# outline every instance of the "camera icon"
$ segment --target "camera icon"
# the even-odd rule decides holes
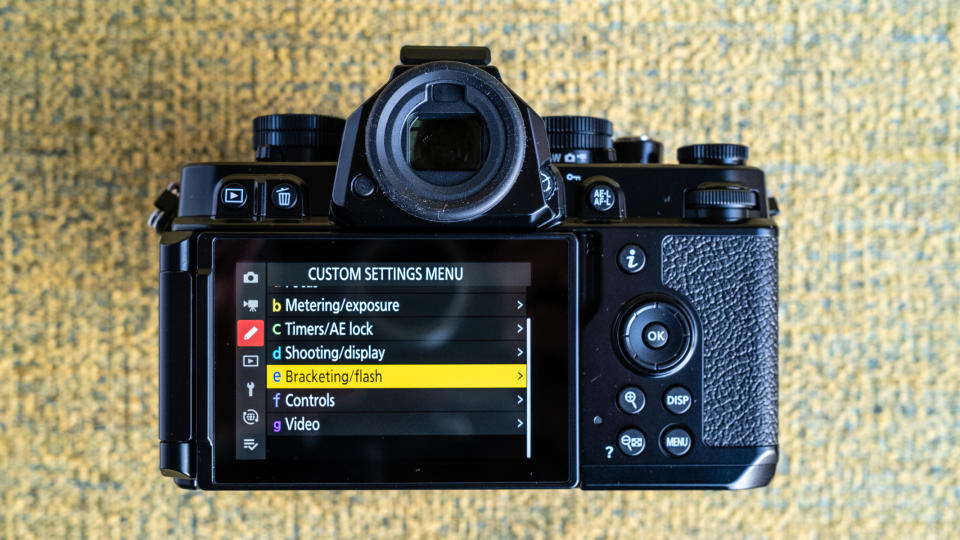
[[[259,281],[259,275],[255,272],[249,271],[243,274],[243,284],[257,284]]]

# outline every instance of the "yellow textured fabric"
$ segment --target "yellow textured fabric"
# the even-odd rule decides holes
[[[368,0],[333,2],[235,0],[7,2],[0,4],[0,471],[0,537],[260,536],[523,537],[751,536],[957,537],[960,526],[960,108],[960,2],[950,1],[674,2],[517,0],[512,2]],[[251,117],[268,112],[316,112],[346,115],[385,80],[402,44],[488,44],[508,84],[542,114],[577,113],[611,117],[619,134],[646,132],[665,142],[671,160],[677,145],[704,140],[741,141],[751,146],[751,162],[764,169],[781,206],[781,463],[771,487],[747,492],[597,492],[561,491],[217,493],[183,492],[157,473],[156,236],[144,225],[153,198],[188,160],[248,159]]]

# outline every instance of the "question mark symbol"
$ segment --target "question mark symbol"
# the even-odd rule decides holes
[[[612,446],[606,446],[605,449],[607,454],[606,458],[611,460],[614,449],[614,447]]]

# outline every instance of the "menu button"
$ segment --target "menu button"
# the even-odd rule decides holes
[[[663,435],[661,442],[662,446],[666,453],[673,456],[678,457],[682,456],[689,452],[692,446],[692,437],[688,431],[683,428],[675,427],[667,430]]]

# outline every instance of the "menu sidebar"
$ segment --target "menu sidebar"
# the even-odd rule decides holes
[[[236,353],[236,460],[265,460],[266,430],[265,390],[266,384],[266,330],[265,325],[266,299],[266,263],[237,263],[236,268],[236,316],[237,320]]]

